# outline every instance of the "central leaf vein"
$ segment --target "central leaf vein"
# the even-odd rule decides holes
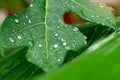
[[[50,64],[49,57],[48,44],[48,29],[47,22],[48,10],[48,0],[46,0],[45,9],[45,38],[46,50],[46,57],[49,70],[51,68]]]

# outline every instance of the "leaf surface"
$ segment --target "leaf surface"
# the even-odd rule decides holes
[[[89,51],[91,50],[85,52],[79,56],[71,63],[63,67],[59,70],[56,72],[49,75],[48,75],[42,79],[38,76],[35,78],[33,79],[36,80],[40,80],[38,79],[42,80],[89,80],[87,79],[92,80],[119,80],[120,78],[120,69],[119,65],[120,67],[120,61],[119,63],[120,57],[119,59],[120,53],[120,42],[119,44],[120,38],[120,34],[116,36],[109,41],[97,49],[93,51]],[[99,43],[98,41],[97,45]]]
[[[27,53],[27,57],[28,61],[32,62],[46,71],[53,71],[59,68],[63,62],[65,57],[66,53],[68,50],[81,51],[84,46],[85,46],[86,42],[84,35],[75,27],[70,27],[72,26],[66,25],[63,21],[63,14],[67,12],[71,12],[76,14],[81,17],[91,22],[102,24],[110,27],[114,29],[116,28],[116,24],[114,18],[114,17],[111,12],[111,9],[105,6],[101,6],[97,4],[92,3],[88,1],[82,0],[69,0],[63,1],[65,0],[60,0],[56,2],[56,0],[34,0],[34,1],[24,12],[8,17],[3,24],[2,27],[0,35],[0,41],[1,51],[3,51],[5,47],[6,48],[14,48],[23,46],[28,47],[29,47],[29,49]],[[101,14],[99,13],[102,12]]]

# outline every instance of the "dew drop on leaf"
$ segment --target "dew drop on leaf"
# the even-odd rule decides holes
[[[78,31],[79,30],[76,26],[75,28],[74,26],[73,31]]]
[[[95,17],[93,14],[91,17]]]
[[[62,60],[59,59],[56,61],[60,62]]]
[[[84,35],[84,39],[87,39],[86,35],[85,37]]]
[[[65,42],[65,40],[63,39],[60,40],[63,42]]]
[[[100,16],[95,16],[98,18]]]
[[[28,22],[31,23],[32,23],[30,19]]]
[[[57,28],[59,29],[61,27],[58,26]]]
[[[13,42],[14,42],[14,39],[13,38],[9,38],[10,41]]]
[[[105,5],[104,3],[99,3],[99,5],[102,9]]]
[[[25,17],[28,18],[27,14]]]
[[[58,48],[58,44],[54,44],[54,48]]]
[[[15,30],[12,31],[15,32]]]
[[[23,25],[26,25],[26,23],[23,23]]]
[[[32,47],[34,46],[34,43],[31,41],[29,41],[28,44],[31,48]]]
[[[56,36],[58,36],[57,32],[55,35]]]
[[[33,7],[33,4],[31,4],[30,7]]]
[[[87,41],[85,41],[85,44],[87,44]]]
[[[102,25],[105,25],[103,22]]]
[[[40,45],[39,43],[38,47],[42,47],[41,43]]]
[[[21,36],[17,36],[18,39],[20,40],[22,37]]]
[[[58,37],[59,40],[62,38]]]
[[[17,24],[19,21],[18,19],[14,19],[14,20]]]
[[[63,46],[66,46],[68,44],[65,42],[64,41]]]
[[[68,46],[65,47],[66,50],[70,50],[70,47]]]
[[[72,46],[75,48],[75,45]]]

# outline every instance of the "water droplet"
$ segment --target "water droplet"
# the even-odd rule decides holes
[[[99,3],[99,5],[102,9],[105,5],[104,3]]]
[[[65,47],[66,50],[70,50],[70,47],[68,46]]]
[[[54,48],[58,48],[58,44],[54,44]]]
[[[50,48],[51,49],[53,49],[52,45]]]
[[[75,45],[72,46],[75,48]]]
[[[66,40],[62,39],[61,40],[62,42],[66,42]]]
[[[59,29],[61,27],[58,26],[57,28]]]
[[[19,21],[18,19],[14,19],[14,20],[17,24]]]
[[[102,25],[105,25],[103,22]]]
[[[31,48],[32,47],[34,46],[34,43],[31,41],[29,41],[28,44]]]
[[[95,16],[98,18],[100,16]]]
[[[25,25],[26,25],[26,23],[22,23]]]
[[[40,45],[39,43],[38,47],[42,47],[41,43]]]
[[[73,31],[78,31],[79,30],[76,26],[75,28],[74,26]]]
[[[93,14],[91,17],[95,17]]]
[[[60,62],[62,60],[59,59],[56,61]]]
[[[27,14],[25,17],[28,18]]]
[[[66,46],[68,44],[65,42],[64,41],[63,46]]]
[[[85,41],[85,44],[87,44],[87,41]]]
[[[33,4],[31,4],[30,7],[33,7]]]
[[[28,22],[31,23],[32,23],[30,19]]]
[[[114,21],[110,20],[111,23]]]
[[[86,38],[88,37],[84,36],[85,39],[88,39]]]
[[[58,37],[59,40],[62,38]]]
[[[15,30],[12,31],[15,32]]]
[[[58,36],[57,32],[55,35],[56,36]]]
[[[23,38],[21,36],[17,36],[18,40],[19,39]]]
[[[10,41],[13,42],[14,42],[14,39],[13,38],[9,38]]]

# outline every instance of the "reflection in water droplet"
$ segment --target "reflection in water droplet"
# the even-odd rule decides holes
[[[17,36],[18,40],[19,39],[23,38],[21,36]]]
[[[54,48],[58,48],[58,44],[54,44]]]
[[[63,42],[65,42],[65,40],[63,39],[60,40]]]
[[[34,47],[34,43],[31,41],[29,41],[28,44],[30,47]]]
[[[31,4],[30,7],[33,7],[33,4]]]
[[[87,44],[87,41],[85,41],[85,44]]]
[[[56,61],[60,62],[62,60],[59,59]]]
[[[79,30],[76,26],[75,28],[74,26],[73,31],[78,31]]]
[[[66,46],[68,44],[65,42],[64,41],[63,46]]]
[[[85,37],[84,35],[84,39],[87,39],[86,35]]]
[[[25,25],[26,25],[26,23],[22,23]]]
[[[55,35],[56,36],[58,36],[57,32]]]
[[[95,17],[93,14],[91,17]]]
[[[65,47],[66,50],[70,50],[70,47],[68,46]]]
[[[57,26],[58,29],[61,27]]]
[[[19,21],[18,19],[14,19],[14,20],[17,24]]]
[[[110,20],[111,23],[114,21]]]
[[[59,40],[62,38],[58,37]]]
[[[13,38],[9,38],[10,41],[13,42],[14,42],[14,39]]]
[[[99,3],[99,5],[102,9],[105,5],[104,3]]]
[[[38,47],[42,47],[41,43],[40,45],[39,43]]]
[[[31,23],[32,23],[30,19],[28,22]]]
[[[102,25],[105,25],[103,22]]]
[[[15,30],[12,31],[15,32]]]
[[[95,16],[98,18],[100,16]]]
[[[72,46],[75,48],[75,45]]]

